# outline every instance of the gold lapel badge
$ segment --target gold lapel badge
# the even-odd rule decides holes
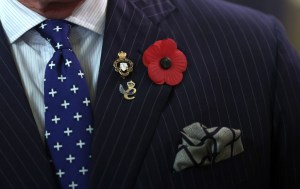
[[[125,77],[129,75],[133,70],[133,65],[134,65],[132,61],[130,59],[126,58],[127,54],[127,53],[122,51],[118,53],[119,58],[114,61],[113,65],[115,69],[115,71],[119,73],[124,80],[125,78]]]
[[[120,83],[119,89],[120,93],[122,93],[123,94],[125,99],[128,100],[132,100],[136,97],[134,96],[137,90],[135,90],[137,89],[133,87],[135,87],[135,83],[131,80],[132,81],[127,82],[127,89],[124,89],[123,85],[121,84]]]

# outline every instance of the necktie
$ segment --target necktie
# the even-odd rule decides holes
[[[45,112],[45,137],[60,184],[63,189],[84,189],[88,188],[88,183],[91,148],[92,120],[92,112],[90,104],[89,92],[84,75],[79,62],[76,56],[73,52],[68,37],[71,28],[71,24],[63,20],[47,20],[36,27],[36,29],[41,35],[45,39],[50,42],[55,51],[53,56],[48,63],[45,71],[44,90]]]

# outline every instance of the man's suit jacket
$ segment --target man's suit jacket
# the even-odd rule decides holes
[[[282,27],[274,18],[249,9],[221,1],[202,0],[110,0],[108,6],[100,73],[94,113],[95,117],[93,145],[93,154],[90,184],[91,188],[114,189],[139,189],[178,188],[182,189],[251,188],[270,188],[276,185],[282,188],[299,188],[300,165],[299,161],[300,131],[300,61],[294,50],[287,41]],[[27,99],[5,33],[1,27],[0,37],[0,189],[15,188],[43,189],[58,188],[54,173],[50,165]],[[178,144],[181,140],[180,129],[194,122],[200,122],[208,127],[219,127],[223,126],[241,130],[245,152],[227,160],[208,166],[194,167],[175,173],[172,168]],[[156,41],[164,38],[173,38],[177,43],[179,49],[187,56],[188,66],[182,82],[178,86],[156,85],[149,79],[146,68],[142,62],[142,55],[145,49]],[[113,62],[121,50],[127,52],[128,56],[135,64],[134,71],[130,78],[136,83],[137,92],[133,101],[125,101],[118,88],[123,79],[113,70]]]
[[[257,0],[225,0],[227,1],[236,3],[247,6],[252,7],[256,9],[264,12],[270,14],[272,14],[280,18],[284,17],[283,16],[282,14],[283,12],[284,6],[286,3],[286,1],[282,0],[263,0],[265,1]]]

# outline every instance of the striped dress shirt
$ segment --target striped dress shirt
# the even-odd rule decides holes
[[[2,0],[0,7],[0,18],[12,48],[12,52],[16,62],[28,100],[40,133],[43,137],[44,129],[44,106],[43,91],[44,71],[47,64],[54,52],[54,50],[51,45],[34,30],[32,28],[46,19],[46,18],[29,9],[16,0]],[[85,74],[91,95],[92,103],[93,105],[95,96],[98,77],[98,71],[100,66],[100,62],[103,38],[107,0],[86,0],[82,5],[73,12],[74,13],[65,20],[67,20],[79,26],[80,27],[75,27],[71,30],[70,39],[74,51],[80,61]]]

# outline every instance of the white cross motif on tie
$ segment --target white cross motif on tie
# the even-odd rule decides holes
[[[79,170],[80,174],[81,172],[84,176],[86,172],[89,172],[87,171],[89,170],[84,167],[83,167]]]
[[[76,142],[77,147],[78,145],[81,150],[82,148],[85,144],[85,143],[80,140],[79,140],[77,144]]]
[[[83,102],[86,106],[89,106],[90,102],[90,99],[89,101],[86,97]]]
[[[84,74],[81,70],[79,70],[78,75],[79,76],[82,78],[83,78]]]
[[[78,60],[72,49],[68,36],[70,32],[71,25],[68,21],[51,19],[39,24],[35,29],[40,33],[42,37],[50,43],[55,51],[53,56],[49,61],[45,71],[44,84],[45,116],[45,137],[47,144],[55,170],[55,173],[62,189],[84,189],[88,188],[89,172],[91,148],[91,138],[93,119],[89,92],[84,73]]]
[[[43,22],[40,26],[41,29],[44,29],[47,24],[43,24]]]
[[[72,61],[71,61],[67,59],[66,60],[65,65],[68,67],[72,66],[71,65]]]
[[[65,173],[66,172],[63,172],[60,168],[59,170],[56,174],[61,178]]]
[[[45,131],[45,138],[48,139],[48,137],[52,134],[47,131]]]
[[[69,129],[69,126],[64,132],[67,136],[71,136],[70,135],[73,131]]]
[[[77,159],[71,155],[71,154],[66,158],[67,162],[68,160],[70,164],[71,162],[72,164],[73,160]]]
[[[48,65],[50,68],[51,70],[55,65],[53,61],[50,61],[52,62]]]
[[[82,114],[81,116],[77,111],[76,115],[73,116],[75,120],[76,118],[77,122],[78,120],[79,122],[82,117]]]
[[[59,116],[58,118],[56,114],[54,117],[55,118],[50,119],[54,122],[55,122],[55,124],[59,123],[57,122],[61,120],[60,119]]]
[[[61,74],[58,78],[58,80],[61,80],[59,81],[64,82],[64,80],[68,79],[62,75]]]
[[[52,88],[50,92],[49,91],[49,96],[50,94],[53,98],[55,95],[56,93],[57,95],[57,91],[56,91]]]
[[[44,112],[46,112],[48,108],[48,107],[44,105]]]
[[[74,189],[79,185],[77,184],[73,181],[72,182],[69,186],[69,188]]]
[[[72,91],[75,95],[78,89],[79,91],[79,88],[74,85],[73,85],[71,89],[69,90]]]
[[[60,105],[63,106],[66,110],[70,104],[71,103],[68,103],[65,99],[64,102]]]
[[[58,26],[57,26],[54,28],[52,29],[55,30],[57,32],[58,32],[63,28],[61,28]]]
[[[55,47],[58,49],[61,49],[59,48],[63,47],[63,44],[59,43],[57,43]]]
[[[61,147],[62,149],[63,146],[57,142],[55,146],[53,147],[58,151],[59,151]]]
[[[88,128],[86,128],[86,131],[90,133],[91,135],[93,131],[93,129],[90,124]]]

